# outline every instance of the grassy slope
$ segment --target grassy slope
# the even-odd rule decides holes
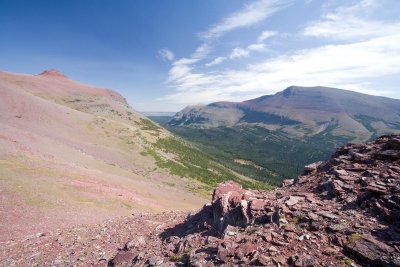
[[[337,147],[350,141],[350,137],[334,137],[331,132],[334,126],[329,127],[317,135],[300,140],[289,136],[281,132],[271,131],[258,126],[247,126],[223,127],[204,129],[185,127],[170,127],[166,126],[167,129],[196,145],[199,149],[211,155],[213,159],[219,162],[223,165],[239,173],[273,185],[279,185],[282,179],[289,178],[293,178],[301,174],[304,166],[310,163],[328,158],[334,152]],[[157,118],[152,117],[152,119],[162,122],[167,120],[163,117],[161,121]]]
[[[179,138],[173,136],[169,136],[165,138],[159,138],[153,143],[149,143],[147,149],[142,155],[151,155],[156,161],[157,165],[161,168],[168,169],[170,173],[182,177],[188,177],[198,181],[189,189],[203,194],[209,192],[219,183],[226,180],[234,180],[240,183],[245,187],[249,188],[268,189],[273,188],[266,183],[244,178],[233,172],[228,168],[215,161],[214,158],[199,150],[195,147]],[[148,120],[142,120],[144,129],[156,136],[160,133],[162,128]]]

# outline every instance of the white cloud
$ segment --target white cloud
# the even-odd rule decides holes
[[[222,100],[237,100],[277,92],[291,85],[313,86],[317,85],[330,86],[367,93],[379,94],[383,93],[368,87],[370,79],[400,73],[400,33],[394,33],[387,36],[373,38],[367,41],[363,41],[347,44],[323,46],[311,49],[302,50],[267,60],[261,63],[247,66],[245,69],[231,70],[207,73],[196,73],[192,70],[185,74],[183,78],[173,85],[179,89],[162,99],[181,104],[193,104],[201,102],[205,103]]]
[[[160,49],[158,52],[162,59],[165,60],[171,61],[175,59],[174,53],[170,50],[166,48],[162,48],[164,49]]]
[[[266,40],[278,34],[277,33],[276,31],[263,31],[260,35],[257,40],[258,43],[262,43]]]
[[[351,5],[342,6],[331,12],[324,14],[321,19],[311,23],[303,30],[303,35],[307,36],[318,37],[342,40],[354,40],[370,38],[371,37],[384,36],[396,31],[400,31],[400,23],[392,23],[383,21],[367,19],[365,15],[372,12],[373,8],[377,6],[377,2],[373,0],[363,0]]]
[[[204,65],[207,67],[217,65],[227,60],[228,59],[234,59],[241,58],[249,56],[251,51],[256,51],[258,52],[267,50],[266,46],[263,42],[268,39],[272,37],[277,35],[278,33],[274,31],[263,31],[257,39],[257,42],[252,44],[248,45],[246,49],[238,47],[234,48],[230,54],[229,56],[225,57],[221,56],[216,58],[212,61]]]
[[[206,31],[199,34],[200,37],[203,41],[189,58],[185,58],[185,60],[194,60],[194,62],[187,63],[178,60],[173,64],[169,74],[168,82],[173,81],[179,76],[191,69],[190,65],[207,57],[212,49],[214,41],[226,33],[237,29],[251,26],[264,20],[275,13],[289,5],[294,0],[259,0],[247,5],[242,9],[229,15],[211,27]],[[231,59],[243,57],[247,56],[249,54],[249,50],[261,51],[261,46],[257,44],[258,45],[249,46],[248,50],[241,48],[235,48],[232,52],[230,56],[226,57],[219,56],[209,63],[205,64],[206,67],[210,66],[217,65],[229,58]]]
[[[208,67],[209,66],[217,65],[221,63],[227,59],[226,57],[218,57],[216,58],[212,61],[210,63],[204,64]]]
[[[228,59],[234,59],[246,57],[250,55],[250,52],[255,51],[259,52],[267,50],[266,46],[263,42],[270,38],[279,34],[275,31],[263,31],[259,36],[256,43],[251,44],[247,46],[247,49],[242,48],[238,47],[234,48],[229,56],[225,57],[218,57],[209,63],[205,64],[206,67],[217,65]]]
[[[214,25],[205,32],[201,33],[200,36],[203,39],[211,39],[220,37],[223,34],[236,29],[241,28],[248,27],[264,20],[268,17],[285,7],[293,1],[283,0],[260,0],[248,5],[243,9],[228,16],[223,19],[218,23]]]
[[[193,58],[197,59],[201,59],[205,57],[211,50],[211,44],[209,43],[203,43],[203,44],[199,46],[191,56]]]
[[[230,59],[233,59],[245,57],[249,55],[249,51],[245,49],[239,47],[235,47],[237,48],[234,48],[229,56]]]
[[[265,44],[259,43],[254,43],[256,44],[252,44],[247,47],[249,49],[247,50],[256,51],[264,51],[266,48]]]
[[[185,75],[191,74],[192,66],[190,66],[198,61],[198,59],[188,58],[182,58],[172,63],[172,66],[169,72],[169,77],[168,82],[177,82],[185,78]]]
[[[346,5],[322,15],[320,19],[309,24],[299,32],[306,37],[319,38],[325,41],[334,40],[332,44],[289,52],[284,52],[279,56],[265,59],[259,63],[233,69],[216,70],[209,72],[196,68],[197,61],[184,64],[175,64],[171,70],[170,75],[172,88],[177,88],[174,92],[162,98],[162,100],[181,105],[204,103],[225,100],[233,101],[247,99],[265,94],[275,93],[291,85],[310,86],[322,85],[352,90],[360,92],[378,95],[386,94],[395,97],[400,97],[398,88],[384,91],[370,86],[378,79],[400,76],[400,21],[370,20],[369,16],[376,6],[376,0],[363,0],[351,5]],[[251,51],[259,51],[265,48],[265,41],[279,33],[272,31],[264,31],[259,37],[255,43],[248,45],[246,49],[237,46],[228,57],[216,57],[208,66],[216,65],[228,59],[237,58],[248,56]]]

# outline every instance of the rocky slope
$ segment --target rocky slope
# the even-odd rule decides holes
[[[37,75],[20,74],[0,72],[0,241],[16,239],[33,232],[42,231],[86,223],[96,223],[116,216],[130,214],[132,210],[159,212],[169,210],[192,210],[200,207],[204,201],[203,195],[209,191],[208,180],[198,181],[190,170],[195,169],[209,178],[219,182],[232,173],[224,167],[215,163],[200,152],[132,109],[124,98],[115,91],[83,84],[72,80],[56,70],[49,70]],[[203,158],[203,165],[190,161],[194,158]],[[189,151],[191,158],[187,159],[180,151]],[[172,166],[175,171],[179,167],[186,171],[172,172]]]
[[[304,175],[284,182],[285,186],[271,192],[244,190],[237,183],[225,182],[215,189],[211,204],[207,204],[199,213],[189,216],[185,222],[165,230],[159,236],[163,241],[163,246],[155,251],[150,251],[148,246],[127,246],[110,262],[110,266],[164,266],[168,265],[211,266],[400,266],[400,135],[395,136],[384,136],[371,143],[364,145],[354,145],[350,144],[339,149],[330,160],[306,166]]]
[[[192,214],[172,212],[155,215],[142,213],[107,221],[101,224],[88,228],[83,227],[39,233],[22,240],[0,243],[0,265],[5,266],[188,266],[400,266],[400,135],[382,137],[364,145],[350,144],[338,149],[329,161],[316,163],[305,167],[303,175],[294,180],[286,180],[281,188],[269,192],[244,189],[234,182],[224,182],[215,189],[211,203],[205,205],[199,212]]]

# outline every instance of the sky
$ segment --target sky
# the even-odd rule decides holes
[[[37,74],[46,69],[58,69],[72,79],[100,87],[112,89],[122,94],[137,111],[176,112],[188,105],[205,104],[217,101],[240,101],[278,92],[292,85],[305,86],[326,86],[346,89],[369,94],[400,98],[400,0],[252,0],[117,0],[0,0],[0,71]]]

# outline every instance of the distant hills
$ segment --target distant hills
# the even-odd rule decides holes
[[[301,174],[302,165],[325,159],[339,146],[349,142],[362,142],[373,139],[380,135],[400,132],[400,100],[368,95],[340,89],[324,87],[306,87],[292,86],[273,95],[267,95],[241,102],[218,102],[205,105],[189,106],[176,114],[166,122],[165,118],[154,118],[165,125],[168,129],[194,143],[202,149],[212,154],[219,161],[233,169],[248,176],[278,184],[281,179]]]

